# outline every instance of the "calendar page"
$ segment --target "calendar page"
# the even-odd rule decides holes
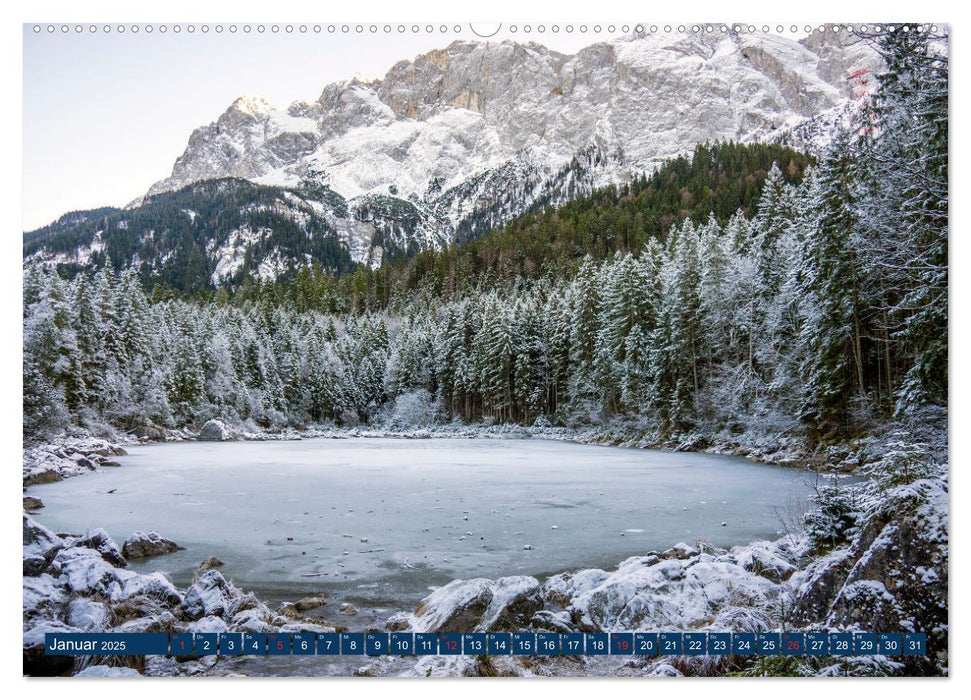
[[[29,22],[23,25],[23,675],[82,677],[875,677],[948,675],[948,234],[949,32],[946,23],[668,22],[606,17],[602,22]]]

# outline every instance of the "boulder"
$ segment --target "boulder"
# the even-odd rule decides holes
[[[22,598],[24,623],[41,618],[54,619],[62,616],[64,607],[68,599],[67,593],[52,576],[46,573],[42,573],[38,576],[26,576],[22,577],[23,585],[23,594]]]
[[[298,612],[304,612],[325,606],[328,602],[326,598],[322,595],[314,595],[312,596],[307,596],[300,599],[293,604],[294,609]]]
[[[827,622],[839,626],[857,624],[866,629],[906,629],[914,623],[919,630],[929,631],[946,629],[948,621],[948,574],[947,493],[939,482],[924,480],[898,489],[888,497],[886,506],[861,528],[861,541],[870,540],[869,546],[855,548],[858,557],[846,577],[845,584],[833,603]],[[869,532],[876,532],[876,536],[868,537]]]
[[[239,611],[232,616],[229,623],[232,630],[241,632],[264,633],[270,631],[270,622],[273,616],[270,610],[263,605],[258,606]]]
[[[66,620],[69,625],[85,632],[103,631],[109,626],[111,618],[111,612],[108,606],[101,602],[82,598],[74,598],[67,606]]]
[[[512,576],[498,579],[492,585],[492,598],[476,629],[484,631],[511,631],[525,628],[535,613],[543,607],[543,601],[540,592],[540,583],[532,576]]]
[[[467,580],[455,580],[436,590],[420,602],[414,613],[415,621],[414,628],[419,631],[448,631],[463,632],[475,629],[492,600],[491,580],[482,578]]]
[[[230,614],[234,599],[238,597],[239,591],[225,580],[221,573],[215,570],[211,570],[203,573],[196,582],[191,585],[185,594],[181,610],[191,619],[198,619],[205,616],[217,615],[222,617]]]
[[[610,575],[605,571],[598,569],[586,569],[575,572],[566,572],[549,577],[543,585],[542,594],[545,600],[560,606],[568,606],[576,595],[582,592],[590,590],[600,585]]]
[[[563,633],[570,633],[579,631],[573,622],[569,611],[560,611],[540,610],[533,615],[529,625],[539,629]]]
[[[63,480],[62,474],[56,468],[44,468],[30,472],[23,480],[24,486],[52,483]]]
[[[514,576],[494,580],[484,579],[456,580],[437,590],[423,600],[415,610],[412,625],[416,630],[443,631],[489,631],[519,629],[525,627],[533,616],[543,605],[540,583],[531,576]]]
[[[165,434],[163,429],[153,424],[149,423],[137,427],[133,432],[135,436],[141,439],[153,441],[165,441]]]
[[[676,544],[671,548],[663,552],[658,556],[662,559],[689,559],[700,554],[699,550],[682,542]]]
[[[152,531],[147,534],[141,531],[136,531],[124,544],[122,550],[123,555],[128,558],[140,558],[163,555],[184,549],[175,543],[162,537],[158,532]]]
[[[23,634],[23,674],[31,676],[57,676],[67,674],[73,669],[75,659],[71,656],[47,655],[45,651],[45,634],[50,633],[54,634],[77,633],[79,630],[59,621],[43,620],[25,630]]]
[[[201,573],[207,571],[219,568],[225,564],[225,563],[214,556],[210,556],[201,563],[197,571]]]
[[[125,581],[119,599],[126,600],[137,597],[149,598],[161,604],[174,607],[183,603],[183,596],[178,590],[165,576],[162,572],[157,571],[144,575],[136,575]]]
[[[857,580],[846,584],[842,587],[836,600],[833,605],[827,624],[833,627],[846,628],[889,630],[903,629],[902,622],[907,619],[906,612],[897,597],[889,591],[883,582],[872,580]]]
[[[215,616],[207,616],[191,622],[184,628],[184,632],[199,633],[224,633],[229,631],[228,625],[222,618]]]
[[[686,628],[707,624],[724,606],[739,605],[763,608],[777,599],[782,590],[779,585],[752,573],[723,557],[701,554],[691,559],[660,559],[655,556],[630,558],[619,565],[618,569],[592,589],[577,593],[569,606],[574,621],[582,631],[593,632],[614,629],[646,629],[667,626]]]
[[[405,613],[397,613],[387,620],[385,627],[388,631],[394,632],[409,631],[411,628],[411,616]]]
[[[793,599],[790,610],[789,619],[798,626],[807,626],[820,623],[825,620],[854,562],[850,548],[841,548],[815,561],[789,579],[788,583],[793,591]]]
[[[211,419],[204,424],[197,439],[205,441],[224,441],[233,439],[233,435],[231,430],[224,422],[215,419]]]
[[[52,561],[55,556],[65,545],[64,540],[45,527],[24,514],[23,519],[23,576],[35,576],[41,573]]]
[[[123,552],[111,538],[105,530],[101,528],[97,528],[74,542],[74,546],[84,547],[98,551],[104,560],[113,566],[121,568],[125,567],[127,563]]]
[[[137,633],[166,631],[172,628],[176,617],[157,600],[143,596],[133,596],[113,605],[113,630],[120,632],[130,632]]]
[[[796,567],[784,557],[775,543],[760,541],[745,546],[733,548],[731,555],[740,566],[750,572],[768,579],[776,583],[780,583],[788,579],[796,571]]]
[[[104,559],[98,551],[84,547],[72,547],[59,551],[51,563],[51,570],[59,573],[59,583],[77,595],[86,596],[97,596],[109,600],[119,600],[124,583],[127,579],[137,576],[134,572],[114,567]]]
[[[38,510],[44,508],[43,502],[38,498],[30,496],[23,496],[23,509],[26,511],[33,511]]]

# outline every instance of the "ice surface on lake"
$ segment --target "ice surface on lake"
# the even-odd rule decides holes
[[[762,465],[732,457],[594,446],[539,440],[438,439],[422,440],[355,438],[260,442],[164,444],[132,447],[122,466],[29,489],[47,504],[40,521],[57,531],[78,533],[99,526],[120,542],[137,530],[155,530],[187,549],[173,554],[131,562],[136,570],[167,570],[180,585],[188,582],[199,563],[213,554],[227,564],[220,570],[239,585],[261,592],[349,589],[375,582],[374,601],[420,598],[428,588],[458,578],[548,574],[578,567],[614,567],[626,557],[704,538],[721,547],[776,536],[806,502],[814,477],[804,471]]]

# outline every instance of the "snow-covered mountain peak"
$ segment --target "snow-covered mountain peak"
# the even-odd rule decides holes
[[[234,101],[227,112],[238,112],[255,116],[259,116],[270,112],[274,110],[273,106],[263,98],[258,96],[241,96]]]
[[[853,98],[853,86],[846,77],[855,70],[878,71],[878,55],[855,37],[830,31],[798,41],[778,34],[716,32],[648,33],[625,36],[589,46],[570,56],[535,43],[460,41],[397,63],[379,80],[356,77],[326,85],[316,101],[296,102],[279,111],[260,98],[240,98],[212,124],[195,129],[169,177],[153,185],[150,194],[177,189],[199,180],[233,176],[264,184],[297,186],[311,175],[354,205],[378,197],[392,197],[422,211],[419,245],[438,244],[452,237],[466,222],[487,212],[493,224],[528,209],[538,200],[556,202],[543,187],[561,188],[562,171],[584,152],[602,154],[588,159],[582,185],[566,188],[575,196],[587,188],[624,180],[709,140],[753,141],[792,138],[796,128],[822,114],[842,110]],[[819,134],[806,143],[818,144]]]

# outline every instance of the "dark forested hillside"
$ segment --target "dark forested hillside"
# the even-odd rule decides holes
[[[305,265],[308,258],[322,269],[340,273],[353,268],[349,254],[314,203],[299,192],[257,185],[244,180],[221,180],[198,183],[176,192],[157,195],[128,211],[110,208],[69,214],[52,224],[24,236],[24,258],[40,254],[55,263],[56,269],[69,276],[84,270],[96,270],[108,265],[118,270],[134,268],[143,282],[190,294],[212,287],[215,281],[230,286],[253,274],[272,251],[283,267],[295,260]]]
[[[779,165],[780,184],[799,184],[812,158],[778,145],[722,143],[698,145],[691,156],[680,157],[662,165],[652,176],[639,176],[626,186],[603,188],[559,207],[528,214],[489,234],[458,242],[444,249],[415,252],[410,256],[388,257],[379,269],[359,268],[348,278],[308,270],[279,284],[252,281],[237,288],[237,299],[285,302],[300,310],[313,309],[328,312],[385,308],[389,303],[405,303],[417,291],[450,296],[477,288],[503,286],[547,276],[570,277],[576,273],[585,255],[601,261],[619,252],[639,251],[650,240],[666,241],[670,229],[687,217],[699,223],[711,218],[725,226],[733,215],[750,216],[755,212],[764,181],[775,163]]]
[[[672,159],[651,176],[640,176],[624,187],[611,186],[556,208],[525,216],[487,236],[453,246],[447,250],[420,252],[408,266],[404,278],[407,289],[430,282],[440,289],[464,285],[487,274],[505,282],[520,277],[535,277],[548,273],[560,275],[574,273],[585,254],[599,260],[618,252],[638,251],[651,239],[665,239],[671,227],[686,218],[704,222],[711,214],[722,225],[738,211],[748,216],[754,212],[763,183],[774,162],[780,164],[784,182],[797,184],[811,159],[790,149],[776,145],[723,143],[696,146],[692,156]]]
[[[505,282],[520,277],[535,278],[543,274],[573,274],[585,254],[600,260],[618,251],[638,250],[649,239],[666,237],[669,227],[688,217],[700,222],[712,214],[723,225],[734,212],[752,213],[769,168],[779,162],[785,181],[797,184],[811,159],[790,149],[774,145],[722,143],[697,146],[692,155],[667,162],[651,176],[637,176],[627,186],[603,188],[557,208],[549,207],[519,218],[496,231],[486,231],[484,221],[495,216],[491,209],[480,217],[470,216],[457,234],[458,241],[442,250],[422,248],[412,234],[424,225],[423,213],[413,204],[390,196],[367,196],[350,207],[342,197],[311,178],[298,190],[263,186],[240,180],[207,181],[155,196],[128,211],[110,208],[68,214],[49,226],[24,235],[24,255],[30,262],[49,265],[68,276],[109,266],[117,270],[134,269],[144,284],[186,296],[224,288],[248,300],[256,292],[293,298],[298,308],[325,310],[386,306],[394,292],[400,295],[423,286],[444,292],[470,288],[480,282]],[[347,239],[339,237],[325,215],[362,222],[375,227],[366,245],[383,250],[383,265],[378,270],[352,263]],[[581,158],[566,169],[579,179],[589,166]],[[338,279],[360,268],[351,280]]]

